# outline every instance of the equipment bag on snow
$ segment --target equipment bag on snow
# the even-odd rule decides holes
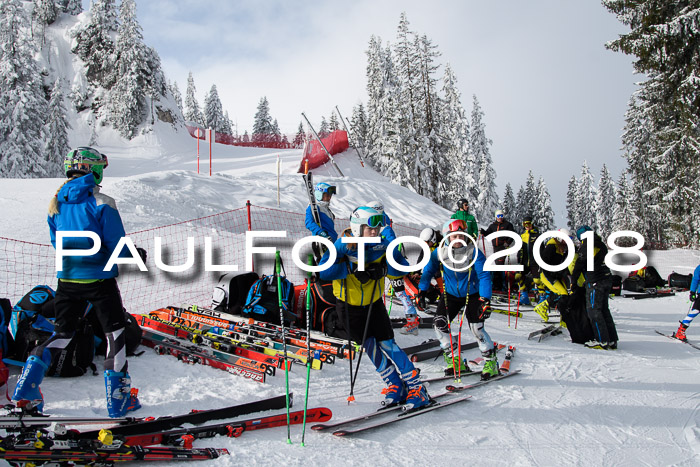
[[[86,316],[79,321],[77,329],[67,346],[59,352],[53,354],[52,360],[46,373],[47,376],[72,377],[81,376],[91,369],[93,374],[96,375],[96,367],[93,363],[93,359],[95,354],[95,336],[93,328]]]
[[[635,275],[622,280],[622,290],[633,292],[645,292],[645,282],[643,278]]]
[[[666,283],[661,277],[657,270],[652,266],[647,266],[640,269],[631,273],[630,272],[630,277],[636,276],[642,278],[645,284],[645,288],[662,287],[666,285]]]
[[[254,283],[249,292],[245,305],[240,312],[242,316],[276,324],[281,324],[280,321],[277,275],[264,275]],[[282,295],[282,306],[285,318],[285,323],[289,324],[296,320],[296,316],[292,313],[294,296],[294,287],[285,277],[281,277]]]
[[[136,351],[141,342],[142,336],[142,330],[136,319],[123,308],[125,316],[125,323],[124,333],[127,356],[141,355],[143,351],[137,354]],[[97,317],[96,313],[89,313],[87,316],[88,320],[91,325],[94,332],[95,340],[95,354],[105,356],[107,349],[107,339],[105,334]]]
[[[669,287],[681,288],[684,289],[689,289],[692,281],[692,274],[685,275],[673,272],[668,276],[668,283]]]
[[[230,314],[239,315],[246,302],[247,297],[251,288],[259,278],[258,274],[254,272],[234,272],[221,275],[212,295],[211,308],[218,311],[222,311]]]

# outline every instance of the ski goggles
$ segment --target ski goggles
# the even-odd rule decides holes
[[[329,186],[325,191],[325,192],[331,194],[329,195],[334,195],[337,193],[336,188],[336,186]]]
[[[497,220],[498,219],[501,219],[505,216],[502,214],[498,214],[500,215],[496,215]]]
[[[372,215],[374,216],[370,216],[367,220],[367,224],[369,228],[374,228],[384,227],[385,224],[384,219],[384,215]]]
[[[449,223],[448,228],[448,232],[462,231],[466,231],[466,225],[464,221],[460,219],[458,219]]]
[[[525,221],[524,223],[523,221],[523,226],[527,227],[532,225],[532,222],[530,221]]]

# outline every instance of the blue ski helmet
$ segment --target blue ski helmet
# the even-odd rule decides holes
[[[586,225],[581,225],[576,231],[576,236],[579,241],[581,241],[581,237],[585,232],[589,231],[593,231],[593,230],[590,226]]]
[[[315,187],[314,194],[317,201],[322,201],[323,195],[324,193],[328,193],[332,195],[336,194],[336,187],[324,182],[320,182]]]

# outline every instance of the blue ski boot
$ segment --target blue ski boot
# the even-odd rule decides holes
[[[385,408],[391,407],[402,403],[406,400],[407,394],[406,386],[399,376],[398,372],[394,366],[389,366],[387,369],[380,373],[380,375],[387,385],[385,392],[385,398],[381,403],[382,407]]]
[[[415,369],[407,373],[403,374],[402,377],[408,388],[408,396],[403,407],[403,411],[411,411],[425,407],[431,404],[432,400],[428,394],[424,385],[419,381],[420,371]]]
[[[141,406],[137,396],[139,390],[131,389],[131,380],[128,372],[118,372],[111,370],[105,370],[104,374],[106,391],[107,407],[109,417],[114,418],[121,418],[125,416],[127,412],[138,410]]]
[[[43,396],[39,387],[49,366],[37,356],[30,356],[26,362],[21,375],[18,380],[12,399],[15,402],[16,406],[25,410],[35,409],[39,412],[43,412]]]

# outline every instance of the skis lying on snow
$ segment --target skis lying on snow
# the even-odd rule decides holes
[[[95,446],[87,443],[59,441],[55,443],[47,443],[43,448],[21,445],[15,446],[8,438],[0,444],[0,458],[13,464],[17,463],[37,465],[47,464],[58,465],[74,465],[71,463],[77,463],[81,465],[111,465],[117,462],[153,462],[207,460],[230,454],[228,450],[210,448],[188,449],[165,447],[149,447],[121,445],[117,447],[109,446]]]
[[[263,383],[267,375],[274,376],[276,370],[274,366],[225,353],[198,345],[145,328],[143,328],[142,343],[153,348],[159,354],[173,356],[186,363],[193,364],[200,364],[227,371],[232,374],[245,377],[254,381]]]
[[[700,346],[690,342],[686,340],[682,340],[672,335],[665,334],[657,330],[655,332],[661,335],[674,340],[685,343],[698,350],[700,350]]]
[[[528,336],[528,340],[534,337],[538,337],[538,343],[542,340],[547,337],[557,335],[563,333],[563,327],[557,324],[553,324],[545,327],[539,330],[531,332]]]
[[[401,349],[408,355],[414,354],[414,353],[426,350],[436,348],[434,347],[439,347],[439,341],[436,339],[430,339],[420,344],[404,347]]]
[[[244,432],[256,430],[283,426],[287,426],[287,413],[268,416],[253,419],[234,421],[209,425],[186,428],[179,428],[146,434],[130,435],[125,437],[124,443],[129,445],[148,446],[158,444],[190,447],[194,439],[210,438],[220,435],[230,437],[240,437]],[[332,416],[331,410],[327,408],[308,408],[306,414],[306,422],[322,422],[330,420]],[[302,424],[304,417],[304,411],[297,411],[289,413],[289,424]]]

